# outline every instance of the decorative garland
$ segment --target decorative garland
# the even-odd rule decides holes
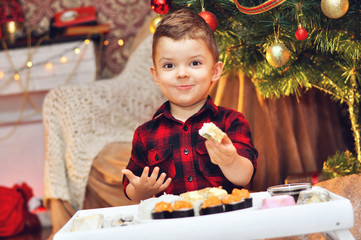
[[[13,62],[6,43],[2,38],[1,42],[5,53],[11,66],[13,72],[16,74],[23,70],[26,70],[25,86],[20,79],[17,81],[20,85],[23,91],[23,96],[18,118],[14,123],[12,130],[4,136],[0,136],[0,141],[6,140],[8,138],[14,133],[21,122],[25,119],[33,116],[38,113],[41,113],[41,110],[39,106],[37,106],[29,95],[29,91],[28,87],[30,79],[30,72],[31,68],[29,68],[24,65],[17,69]],[[89,33],[85,41],[81,41],[81,43],[85,43],[80,55],[77,59],[75,64],[70,74],[64,83],[64,84],[68,84],[76,71],[79,65],[82,60],[88,46],[90,35]],[[101,44],[98,50],[96,61],[96,68],[95,72],[94,81],[96,81],[96,77],[99,70],[100,60],[102,53],[103,41],[104,37],[101,33]],[[31,48],[31,44],[28,44],[28,54],[27,59],[31,60],[33,56],[40,46],[44,39],[42,38],[38,40],[34,49]],[[25,107],[28,101],[35,111],[31,116],[24,117]],[[0,90],[5,87],[11,82],[14,81],[13,74],[1,87],[0,85]],[[61,55],[71,50],[75,49],[73,47],[64,51]],[[33,66],[42,64],[46,63],[49,59],[46,60],[46,61],[35,64]],[[28,43],[30,40],[30,30],[28,33]],[[0,120],[0,127],[2,123]],[[53,59],[54,55],[50,58]]]
[[[234,0],[235,3],[237,7],[242,13],[250,15],[254,15],[258,14],[263,13],[273,8],[278,6],[287,0],[269,0],[257,6],[253,7],[246,7],[242,6],[239,2],[239,0]]]

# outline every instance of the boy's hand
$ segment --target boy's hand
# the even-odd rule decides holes
[[[167,174],[163,173],[158,177],[159,171],[159,167],[155,167],[151,175],[149,177],[149,168],[148,166],[143,169],[142,175],[139,177],[135,175],[128,169],[123,169],[122,172],[129,179],[129,183],[126,190],[129,197],[133,200],[139,202],[142,200],[149,198],[165,190],[169,186],[171,182],[171,178],[165,179]]]
[[[220,166],[225,166],[233,163],[237,157],[238,156],[237,151],[232,142],[226,134],[223,138],[221,143],[211,140],[207,140],[205,141],[205,145],[206,147],[212,163],[213,163]]]
[[[223,138],[221,143],[211,140],[206,140],[205,144],[212,163],[218,165],[226,178],[231,182],[236,185],[240,186],[244,186],[248,184],[251,179],[254,169],[252,162],[248,159],[238,154],[236,149],[232,142],[227,135]]]

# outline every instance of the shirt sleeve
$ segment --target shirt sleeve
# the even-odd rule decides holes
[[[252,137],[248,121],[244,118],[243,114],[238,112],[230,113],[227,119],[225,125],[225,129],[228,136],[231,140],[236,148],[238,154],[250,160],[256,170],[258,153],[253,144]]]

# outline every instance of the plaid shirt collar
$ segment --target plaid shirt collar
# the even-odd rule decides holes
[[[153,120],[162,116],[167,117],[165,118],[173,119],[173,117],[170,111],[170,103],[171,102],[167,101],[163,104],[162,104],[153,116]],[[206,104],[205,102],[204,106],[194,115],[197,116],[204,112],[209,110],[209,111],[213,112],[214,116],[216,116],[218,112],[218,108],[214,103],[210,96],[208,96],[207,99]]]

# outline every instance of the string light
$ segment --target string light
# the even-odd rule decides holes
[[[48,70],[52,70],[54,67],[53,63],[49,62],[45,64],[45,68]]]
[[[41,65],[45,66],[46,70],[52,70],[55,66],[51,61],[55,62],[55,59],[60,57],[60,63],[68,63],[68,58],[64,55],[72,51],[76,54],[81,54],[77,58],[76,62],[69,76],[66,80],[64,84],[68,83],[78,68],[79,64],[82,60],[88,44],[89,45],[91,40],[87,39],[80,42],[82,46],[69,48],[64,51],[60,54],[57,54],[49,57],[40,62],[36,62],[34,63],[30,60],[32,56],[30,50],[27,63],[18,68],[13,65],[12,64],[11,69],[5,69],[5,73],[1,68],[0,71],[0,80],[9,74],[15,80],[20,82],[22,79],[19,73],[23,72],[27,68]],[[37,113],[40,113],[41,111],[37,105],[35,104],[29,95],[26,100],[33,106]],[[9,59],[9,62],[12,62],[11,57],[9,53],[9,49],[7,48],[6,43],[3,44],[5,52]],[[20,115],[16,123],[19,123],[24,119],[23,116],[24,109],[22,107]],[[17,126],[16,124],[12,131],[5,137],[1,137],[0,140],[1,141],[10,136],[14,133]],[[38,49],[43,38],[41,38],[37,43],[35,49],[34,47],[33,53]],[[28,70],[26,76],[25,82],[29,82],[30,78],[30,70]],[[8,80],[5,84],[0,84],[0,91],[10,83]],[[25,86],[24,92],[29,91],[28,86]],[[94,82],[96,79],[96,74],[94,77]],[[31,51],[31,47],[28,47]]]
[[[54,67],[53,63],[49,62],[52,60],[50,59],[48,59],[42,62],[38,62],[34,64],[31,60],[26,63],[26,67],[30,68],[36,65],[37,66],[43,64],[47,70],[52,70]],[[119,39],[117,40],[113,38],[109,39],[103,41],[104,45],[107,46],[110,44],[110,41],[116,40],[118,45],[121,47],[124,46],[125,43],[123,39]],[[66,50],[62,53],[69,51],[69,50],[74,52],[75,54],[79,54],[83,51],[82,50],[80,47],[76,47],[76,48]],[[62,63],[66,63],[68,62],[68,58],[67,57],[63,55],[62,57],[60,54],[60,62]],[[0,79],[4,78],[5,74],[6,75],[4,71],[0,69]],[[18,81],[20,79],[20,75],[17,73],[14,74],[14,79]],[[82,42],[87,45],[90,43],[90,39],[86,39]],[[25,68],[21,69],[16,69],[19,71],[25,70],[23,69]],[[55,56],[51,57],[54,58]],[[1,90],[1,85],[0,88]]]
[[[15,21],[11,21],[9,22],[8,23],[8,32],[11,33],[15,33],[16,29]]]
[[[80,54],[82,51],[86,51],[80,46],[77,47],[69,49],[68,49],[67,49],[62,53],[56,56],[52,56],[44,61],[40,62],[33,63],[31,60],[27,61],[24,67],[22,68],[17,69],[18,72],[22,72],[26,68],[30,68],[36,66],[42,65],[49,71],[53,69],[54,67],[53,63],[50,62],[55,60],[53,59],[59,57],[61,63],[66,63],[69,61],[67,57],[64,56],[67,52],[72,51],[76,54]],[[0,79],[4,78],[6,74],[13,74],[14,75],[13,79],[20,79],[20,75],[18,73],[15,77],[15,74],[10,72],[9,70],[0,69]],[[89,44],[91,40],[87,39],[88,41],[85,40],[80,42],[83,44]],[[3,86],[1,84],[0,89],[1,90]]]
[[[61,64],[62,63],[64,63],[68,62],[68,60],[66,56],[62,56],[60,59]]]
[[[20,79],[20,75],[17,73],[14,74],[14,79],[17,81],[21,80]]]
[[[124,44],[124,41],[121,39],[118,40],[118,45],[121,46],[125,45]]]
[[[80,53],[80,49],[79,48],[75,48],[74,51],[75,54],[79,54]]]
[[[55,68],[54,64],[50,61],[53,61],[56,56],[52,56],[52,57],[44,61],[35,63],[35,65],[33,62],[29,60],[23,68],[17,69],[17,72],[13,73],[13,77],[17,82],[21,79],[20,75],[18,72],[21,71],[25,70],[25,67],[30,68],[43,64],[46,70],[51,71]],[[60,62],[64,64],[68,62],[68,58],[64,55],[67,52],[72,51],[76,54],[80,54],[83,50],[83,47],[79,47],[68,49],[63,52],[62,55],[58,55],[59,58],[60,56]],[[113,38],[105,40],[103,42],[105,46],[109,45],[111,41],[115,40],[120,47],[124,46],[124,40],[122,39],[118,39]],[[1,68],[0,70],[0,79],[4,78],[7,73],[5,73]],[[87,45],[90,43],[90,39],[84,39],[86,40],[82,40],[83,44]],[[0,90],[4,86],[0,85]]]

